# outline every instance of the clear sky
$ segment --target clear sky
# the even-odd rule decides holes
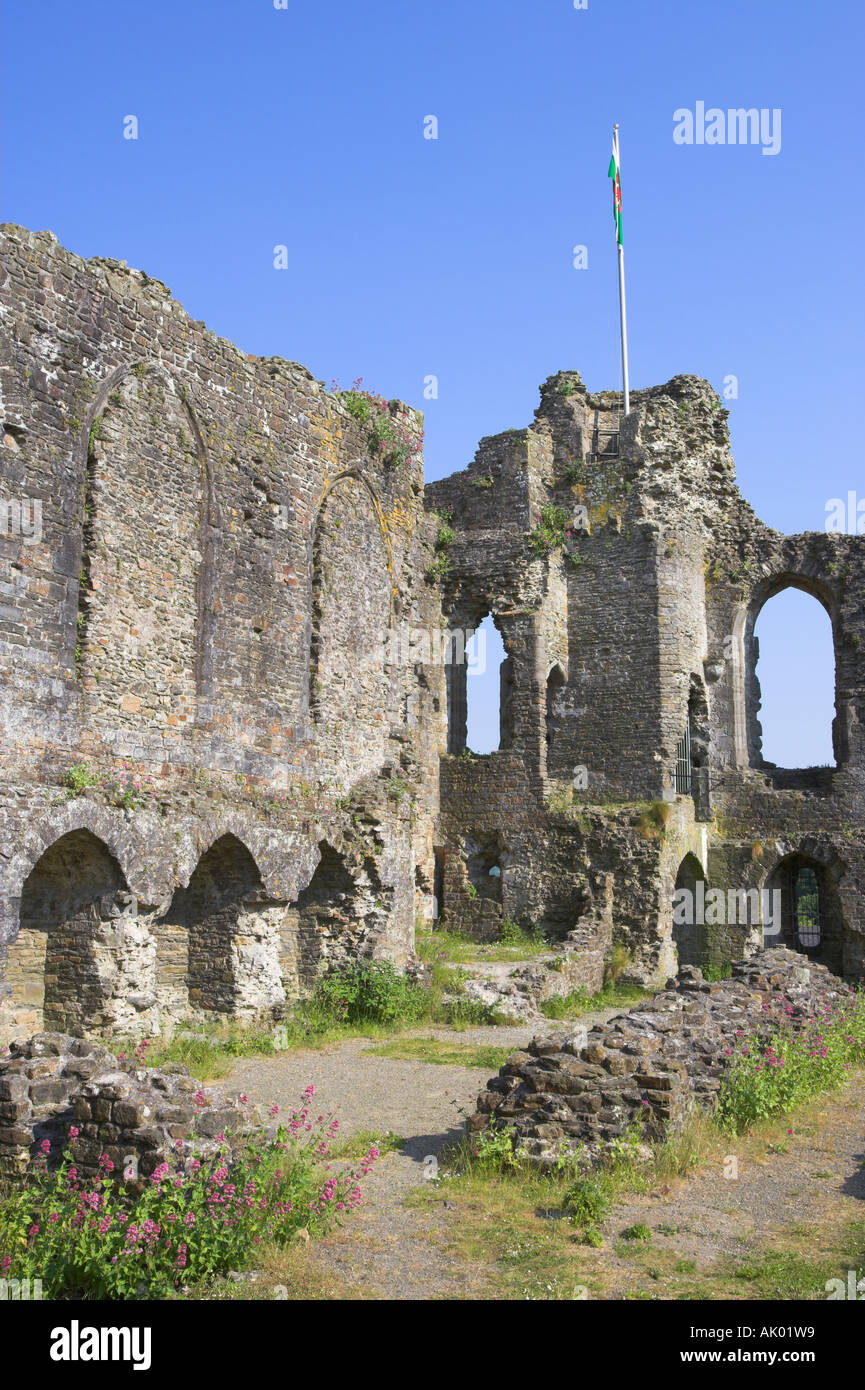
[[[720,389],[735,376],[739,395],[727,401],[740,485],[762,519],[782,530],[822,529],[830,497],[865,496],[861,394],[863,369],[862,2],[854,0],[590,0],[579,10],[572,0],[329,0],[329,4],[263,0],[154,0],[134,6],[105,0],[5,0],[1,12],[2,217],[35,228],[49,227],[75,253],[117,257],[165,281],[191,314],[247,351],[302,360],[320,379],[363,384],[426,409],[428,478],[466,466],[481,435],[530,422],[540,381],[559,368],[578,368],[591,389],[619,386],[615,259],[607,168],[612,123],[620,122],[632,383],[637,388],[693,371]],[[817,643],[825,616],[813,600],[797,609],[793,667],[763,634],[763,688],[772,663],[787,730],[771,757],[792,764],[830,760],[831,672],[799,657]],[[780,150],[766,155],[760,145],[675,144],[673,112],[715,107],[781,110]],[[123,139],[125,116],[138,118],[138,139]],[[273,269],[277,245],[288,247],[288,270]],[[574,246],[587,247],[587,269],[573,269]],[[438,140],[424,139],[424,117],[438,119]],[[424,379],[438,377],[438,399],[424,399]],[[795,716],[794,697],[826,717]]]

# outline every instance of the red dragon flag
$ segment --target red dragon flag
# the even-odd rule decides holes
[[[614,220],[616,227],[616,238],[619,245],[623,244],[622,231],[622,204],[618,142],[617,134],[614,134],[613,141],[612,154],[608,170],[608,175],[613,181],[613,206]]]

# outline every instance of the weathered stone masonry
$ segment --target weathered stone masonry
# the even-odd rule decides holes
[[[369,431],[297,363],[248,357],[187,317],[162,284],[115,261],[82,260],[64,251],[51,234],[4,228],[0,279],[3,501],[41,509],[41,535],[25,536],[8,523],[0,537],[0,647],[3,724],[0,818],[0,1039],[44,1026],[78,1035],[101,1030],[158,1031],[185,1015],[276,1016],[320,971],[357,955],[379,954],[402,966],[412,957],[417,871],[432,873],[430,817],[438,766],[429,751],[428,692],[411,667],[387,664],[387,632],[396,622],[437,623],[436,593],[425,581],[420,416],[393,401],[387,410],[414,442],[412,457],[395,460],[371,448]]]
[[[397,451],[295,362],[249,357],[189,319],[162,284],[115,261],[74,257],[50,235],[9,226],[0,231],[0,413],[3,422],[0,551],[0,1041],[46,1027],[64,1034],[164,1031],[182,1017],[276,1017],[325,971],[363,954],[409,963],[419,917],[493,936],[506,916],[579,944],[585,988],[596,988],[613,954],[633,978],[661,984],[679,963],[716,964],[750,954],[762,941],[761,919],[674,930],[670,899],[677,883],[738,890],[778,887],[785,903],[782,938],[850,977],[865,974],[865,544],[862,537],[817,533],[785,538],[756,520],[736,488],[724,410],[708,384],[687,376],[637,394],[625,420],[615,394],[589,395],[576,372],[549,378],[531,427],[484,439],[469,470],[423,488],[421,416],[393,401],[385,417],[412,445]],[[815,595],[832,618],[836,664],[835,769],[778,770],[762,761],[754,625],[763,602],[789,584]],[[394,634],[472,631],[491,612],[505,640],[500,751],[466,757],[466,669],[405,648]],[[789,904],[804,871],[820,904],[818,940],[798,941]],[[690,791],[674,780],[688,732]],[[453,540],[436,549],[441,509],[450,511]],[[535,536],[544,511],[555,519],[544,545]]]
[[[688,375],[632,396],[632,412],[622,420],[616,394],[590,395],[575,372],[557,374],[544,384],[534,424],[483,440],[469,469],[427,487],[427,507],[448,517],[454,534],[444,586],[445,622],[472,630],[490,613],[504,641],[500,750],[482,757],[466,755],[466,670],[450,670],[448,752],[442,761],[436,847],[445,920],[489,937],[506,916],[526,925],[539,920],[562,937],[578,922],[601,944],[612,920],[612,942],[629,956],[628,975],[659,984],[681,963],[721,965],[763,945],[762,889],[781,891],[783,929],[766,944],[791,943],[850,977],[865,974],[865,550],[862,536],[816,533],[785,537],[761,524],[736,489],[725,412],[710,385]],[[835,769],[780,770],[762,760],[754,624],[765,600],[790,585],[816,596],[831,617],[836,667]],[[708,889],[753,893],[740,919],[673,932],[672,891],[699,881]],[[802,941],[793,924],[793,882],[803,868],[816,880],[822,924],[818,942]],[[544,514],[553,521],[554,545],[528,544]],[[675,780],[685,732],[690,739],[689,787]],[[497,868],[494,890],[479,891],[479,878]]]

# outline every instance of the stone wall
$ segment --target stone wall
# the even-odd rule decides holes
[[[442,589],[446,622],[471,629],[491,612],[506,649],[500,750],[481,757],[465,756],[466,674],[450,675],[448,757],[442,761],[437,840],[445,921],[488,935],[501,915],[565,936],[585,908],[588,868],[613,874],[613,942],[630,956],[627,978],[659,984],[676,968],[671,899],[684,863],[694,859],[708,888],[726,891],[782,888],[782,940],[801,945],[791,924],[792,869],[805,865],[818,876],[824,932],[810,954],[850,976],[865,975],[865,537],[819,533],[785,538],[760,523],[737,490],[724,408],[708,384],[688,375],[633,395],[627,418],[615,393],[589,394],[576,372],[547,379],[533,426],[484,440],[468,469],[426,487],[429,510],[447,509],[455,536]],[[832,619],[836,671],[835,768],[778,770],[762,761],[754,623],[766,599],[790,585],[815,595]],[[754,919],[709,924],[699,940],[699,963],[720,965],[762,946],[765,923],[759,911]],[[498,844],[503,876],[498,904],[480,903],[466,890],[478,835]],[[690,736],[690,792],[676,786],[677,760],[686,731]]]
[[[598,977],[597,953],[627,955],[626,978],[659,984],[676,968],[678,948],[695,963],[718,965],[758,949],[770,925],[760,915],[676,936],[670,900],[683,877],[721,891],[779,890],[784,905],[779,940],[802,946],[790,912],[797,875],[814,874],[823,918],[810,955],[849,976],[865,976],[865,539],[837,534],[777,535],[758,520],[737,490],[724,408],[708,384],[688,375],[635,394],[626,419],[616,393],[590,394],[575,371],[548,378],[531,426],[483,439],[469,468],[423,488],[421,416],[404,405],[328,391],[297,363],[246,355],[187,316],[162,283],[115,260],[81,260],[45,232],[0,228],[0,406],[4,495],[0,502],[0,1039],[47,1025],[70,1033],[167,1031],[180,1017],[276,1017],[325,971],[361,954],[410,963],[416,922],[435,919],[488,939],[507,917],[563,940],[590,921],[586,976]],[[777,770],[762,758],[755,621],[766,600],[789,585],[812,593],[832,618],[836,671],[835,768]],[[447,634],[472,632],[491,613],[504,641],[500,750],[480,758],[466,750],[467,668],[437,651]],[[690,733],[690,792],[675,783],[684,734]],[[450,516],[451,542],[437,546],[441,513]]]
[[[204,1087],[179,1063],[149,1069],[133,1059],[119,1059],[102,1045],[50,1031],[12,1045],[9,1057],[0,1058],[0,1176],[20,1177],[36,1160],[55,1168],[65,1154],[70,1153],[81,1176],[103,1175],[107,1158],[115,1176],[130,1181],[147,1178],[164,1162],[173,1170],[215,1153],[223,1141],[231,1145],[254,1131],[261,1121],[257,1112],[242,1103],[239,1096]]]
[[[552,1162],[564,1151],[596,1159],[634,1126],[647,1138],[658,1138],[680,1127],[695,1106],[713,1109],[725,1074],[740,1052],[741,1039],[768,1032],[778,1026],[770,1011],[782,1011],[785,1029],[796,1031],[807,1026],[822,1011],[853,997],[853,989],[822,966],[805,963],[799,953],[776,947],[734,964],[732,977],[717,983],[706,983],[699,968],[687,967],[651,1000],[588,1031],[575,1028],[535,1038],[525,1051],[515,1052],[480,1097],[469,1127],[478,1131],[492,1123],[512,1129],[519,1147],[534,1160]]]
[[[5,528],[0,531],[0,711],[0,1039],[45,1025],[72,1032],[165,1031],[178,1016],[275,1016],[326,967],[359,952],[406,964],[413,956],[415,916],[429,914],[438,747],[435,679],[421,682],[413,665],[391,659],[388,635],[399,623],[438,624],[437,593],[423,578],[431,528],[422,505],[421,416],[397,402],[383,403],[379,418],[363,421],[297,363],[249,356],[190,319],[162,283],[117,261],[79,259],[51,236],[8,225],[0,231],[0,404]],[[389,432],[399,434],[401,449],[387,451]],[[314,879],[318,914],[307,909]]]

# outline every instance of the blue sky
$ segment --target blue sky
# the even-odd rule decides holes
[[[662,0],[591,0],[579,11],[570,0],[373,0],[275,7],[272,0],[158,0],[132,7],[110,0],[5,0],[2,13],[2,217],[51,230],[74,252],[120,258],[164,280],[189,312],[247,351],[299,359],[322,379],[353,380],[426,409],[428,478],[466,466],[481,435],[530,422],[540,381],[559,368],[578,368],[592,390],[619,385],[615,259],[607,168],[612,123],[620,122],[632,384],[637,388],[693,371],[720,388],[735,375],[739,397],[727,401],[740,485],[760,516],[781,530],[822,529],[829,497],[865,494],[861,405],[863,240],[861,57],[865,12],[860,0]],[[774,661],[786,723],[781,762],[827,761],[832,674],[800,660],[786,669],[763,632],[763,690]],[[781,150],[769,157],[758,146],[674,144],[673,112],[705,106],[781,109]],[[813,601],[795,622],[799,653],[813,650],[826,617]],[[424,377],[438,376],[439,399],[423,400]],[[588,269],[572,268],[572,247],[588,247]],[[288,246],[289,269],[273,269],[275,245]],[[438,117],[439,139],[423,139],[424,116]],[[123,119],[138,117],[139,139],[123,139]],[[791,715],[794,695],[807,713]]]

